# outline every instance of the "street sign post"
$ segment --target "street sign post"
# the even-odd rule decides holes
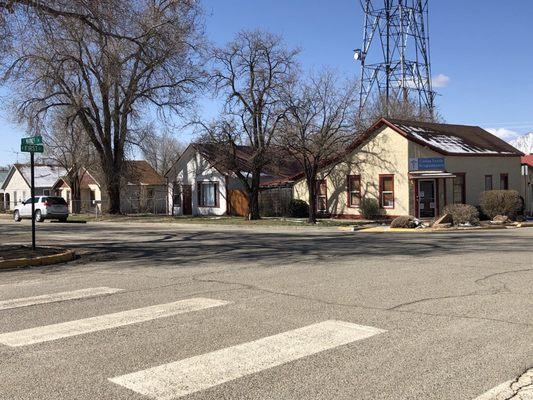
[[[32,225],[32,250],[36,250],[35,227],[35,204],[34,200],[35,194],[34,169],[34,153],[44,153],[44,147],[42,143],[42,136],[35,136],[27,138],[21,138],[21,152],[30,152],[31,168],[31,193],[32,219],[31,217]]]

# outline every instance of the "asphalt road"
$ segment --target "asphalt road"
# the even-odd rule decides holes
[[[180,399],[351,399],[410,399],[471,400],[503,382],[513,379],[533,365],[533,228],[450,234],[367,234],[324,229],[210,227],[160,224],[60,224],[47,222],[38,226],[38,241],[42,244],[60,244],[79,250],[81,259],[62,265],[0,272],[0,400],[147,399],[142,390],[161,400],[185,393]],[[28,243],[30,223],[1,220],[0,243]],[[123,290],[72,299],[78,290],[104,287]],[[51,325],[65,323],[56,338],[50,339]],[[62,301],[53,302],[45,295],[68,293]],[[169,302],[185,308],[166,314]],[[333,321],[334,331],[322,331],[324,321]],[[359,325],[368,327],[369,334],[363,338]],[[142,315],[137,310],[154,306]],[[40,297],[21,301],[7,300]]]

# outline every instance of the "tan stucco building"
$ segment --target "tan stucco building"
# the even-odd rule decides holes
[[[478,205],[481,193],[486,190],[499,189],[514,189],[522,193],[521,166],[522,153],[507,143],[479,127],[394,120],[382,118],[356,140],[344,154],[323,167],[317,183],[317,197],[318,211],[335,217],[360,218],[359,204],[362,198],[372,198],[378,201],[381,215],[388,217],[403,215],[412,215],[423,218],[432,218],[440,215],[447,204],[460,203]],[[294,197],[308,201],[307,187],[304,178],[294,183]]]

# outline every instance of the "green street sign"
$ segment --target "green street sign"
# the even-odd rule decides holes
[[[42,136],[32,136],[34,137],[22,138],[21,140],[21,144],[24,145],[41,145],[42,143]]]
[[[39,153],[43,153],[44,151],[44,146],[41,144],[21,144],[21,150],[22,152]]]

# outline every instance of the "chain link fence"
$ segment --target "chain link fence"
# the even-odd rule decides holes
[[[165,215],[168,213],[168,200],[166,196],[156,196],[148,198],[138,197],[121,197],[121,212],[124,214],[138,215],[142,214]],[[79,200],[65,199],[68,205],[70,214],[97,218],[108,213],[109,207],[109,200],[95,200],[89,199]],[[0,212],[5,213],[12,213],[15,208],[23,205],[22,200],[12,201],[0,198]]]

